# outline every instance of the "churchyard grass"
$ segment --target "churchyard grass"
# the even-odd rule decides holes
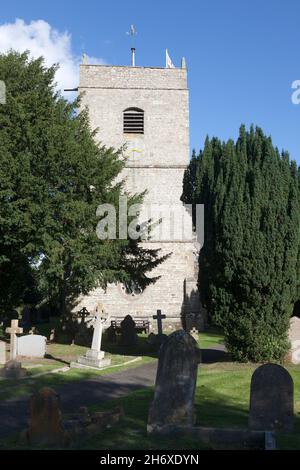
[[[207,364],[201,365],[198,375],[195,403],[197,415],[197,424],[201,426],[231,428],[238,427],[247,428],[251,374],[258,365],[254,364],[225,363]],[[109,410],[119,405],[124,408],[125,416],[121,423],[102,433],[88,440],[76,443],[76,448],[85,449],[201,449],[208,448],[205,444],[189,440],[177,440],[147,437],[146,430],[147,419],[149,407],[153,397],[153,389],[150,388],[134,392],[125,397],[109,401],[100,406],[90,407],[91,411]],[[293,377],[295,388],[295,428],[292,434],[281,434],[276,437],[278,449],[300,449],[300,372],[298,366],[288,366],[287,368]],[[17,448],[23,448],[14,437],[0,441],[0,449]],[[51,377],[52,383],[49,383],[49,376],[42,377],[40,385],[57,385],[57,380],[61,380],[64,374]],[[78,374],[78,370],[71,373]]]
[[[224,344],[224,340],[221,331],[215,328],[211,328],[207,330],[207,331],[199,333],[199,339],[198,343],[200,348],[204,349],[215,346]]]
[[[198,374],[195,402],[198,425],[209,427],[232,428],[247,428],[251,377],[258,364],[244,363],[218,362],[210,364],[201,364]],[[75,447],[85,449],[206,449],[207,445],[187,439],[183,440],[164,439],[147,436],[146,429],[149,406],[153,398],[153,388],[148,388],[131,393],[124,397],[105,402],[101,405],[91,407],[90,411],[109,410],[119,405],[124,408],[125,416],[121,423],[90,439],[76,443]],[[72,369],[64,373],[50,374],[34,378],[33,376],[54,367],[63,367],[70,358],[85,351],[86,347],[55,344],[51,344],[47,353],[52,356],[53,364],[29,368],[31,377],[25,380],[0,382],[0,400],[20,396],[29,395],[32,391],[45,386],[55,387],[63,384],[91,378],[99,374],[105,374],[118,371],[122,368],[109,368],[98,372],[90,370]],[[287,434],[278,434],[276,440],[278,449],[300,449],[300,373],[299,366],[290,365],[286,367],[292,376],[295,388],[294,392],[295,428],[293,433]],[[199,344],[203,349],[222,344],[222,334],[215,330],[199,334]],[[136,347],[131,352],[127,351],[128,356],[122,356],[118,345],[111,345],[106,353],[112,360],[113,364],[118,362],[122,358],[128,360],[138,356]],[[155,354],[147,352],[146,339],[145,335],[140,335],[139,347],[143,349],[143,358],[141,362],[136,362],[126,367],[135,367],[145,362],[155,360]],[[0,439],[0,449],[23,448],[18,440],[13,436],[7,439]]]
[[[219,363],[210,365],[202,365],[198,375],[195,403],[197,415],[197,424],[202,426],[226,428],[247,428],[251,377],[258,364]],[[165,449],[169,448],[176,449],[203,449],[208,447],[202,443],[184,440],[180,440],[148,438],[146,434],[146,426],[149,406],[153,397],[153,389],[148,389],[135,392],[126,397],[108,402],[101,407],[97,407],[97,410],[103,410],[122,405],[126,416],[121,424],[107,431],[101,435],[83,443],[81,447],[87,449]],[[277,439],[277,445],[279,449],[300,449],[300,372],[298,366],[287,366],[289,371],[293,378],[295,387],[295,425],[294,432],[290,434],[278,434]]]
[[[44,386],[49,386],[53,387],[64,384],[92,378],[98,375],[107,374],[128,368],[132,368],[151,361],[155,360],[157,356],[156,352],[146,343],[147,335],[142,333],[139,337],[139,342],[137,346],[132,348],[126,348],[126,352],[117,344],[106,344],[105,339],[103,345],[106,352],[106,357],[110,358],[112,366],[120,364],[120,367],[109,367],[101,371],[88,370],[82,369],[71,369],[65,372],[58,372],[51,374],[51,371],[68,366],[71,361],[76,359],[79,355],[86,353],[87,347],[83,346],[54,343],[47,345],[47,357],[44,359],[22,360],[22,366],[28,369],[28,378],[17,380],[7,380],[0,378],[0,399],[3,400],[29,395],[35,390]],[[222,334],[216,330],[210,330],[199,335],[199,344],[204,348],[222,343]],[[124,365],[122,364],[132,360],[141,356],[141,360]],[[41,325],[45,331],[40,332],[45,334],[49,329],[49,325]],[[47,375],[39,375],[47,372]]]
[[[40,358],[30,359],[20,358],[23,367],[28,369],[28,377],[17,380],[7,380],[0,377],[0,400],[9,399],[31,394],[35,390],[44,386],[49,386],[53,387],[72,382],[89,379],[100,375],[107,374],[128,368],[134,367],[155,360],[156,356],[155,352],[149,348],[146,342],[146,337],[140,337],[138,345],[132,348],[121,348],[117,345],[110,345],[104,346],[107,358],[111,359],[111,365],[103,370],[83,369],[70,369],[66,371],[50,373],[53,371],[64,368],[69,366],[71,361],[76,361],[77,357],[85,353],[88,348],[84,346],[54,343],[47,345],[47,354],[45,358]],[[40,374],[49,372],[46,376]]]

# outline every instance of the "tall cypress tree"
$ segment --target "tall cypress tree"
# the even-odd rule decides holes
[[[208,309],[211,319],[224,329],[226,344],[235,359],[259,361],[282,359],[288,348],[287,331],[294,304],[299,297],[300,210],[299,171],[295,163],[290,161],[287,153],[280,153],[261,129],[252,127],[248,132],[242,125],[237,143],[230,140],[226,143],[222,143],[217,139],[206,140],[203,153],[197,160],[195,193],[191,201],[205,204],[205,241],[199,257],[199,286],[203,302]]]

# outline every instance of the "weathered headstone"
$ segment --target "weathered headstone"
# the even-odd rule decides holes
[[[112,326],[110,326],[106,331],[106,340],[110,343],[116,343],[117,341],[117,336],[115,328]]]
[[[15,335],[23,333],[23,328],[18,327],[18,320],[16,319],[12,319],[11,322],[11,326],[7,328],[6,328],[5,332],[10,334],[10,359],[13,360],[16,358],[17,352],[17,336]]]
[[[200,361],[200,352],[195,341],[188,333],[183,330],[179,330],[171,334],[162,345],[160,350],[154,398],[149,411],[147,431],[151,433],[157,431],[168,425],[177,425],[190,426],[194,425],[195,420],[194,409],[194,399],[197,376],[198,364]]]
[[[287,360],[292,363],[295,364],[300,364],[300,319],[297,317],[293,317],[290,319],[289,332],[289,340],[291,344],[290,350],[288,354]]]
[[[22,378],[23,377],[27,375],[27,372],[25,368],[22,368],[21,363],[15,360],[9,360],[9,361],[5,363],[4,367],[0,371],[0,375],[5,378],[16,379]]]
[[[30,402],[30,426],[27,432],[27,439],[31,445],[44,446],[65,446],[68,437],[62,427],[60,406],[59,397],[53,389],[45,387],[32,395]]]
[[[0,364],[2,365],[6,363],[6,343],[4,341],[0,341]]]
[[[99,307],[95,316],[94,325],[94,329],[92,342],[91,349],[88,350],[84,356],[80,356],[77,361],[71,363],[71,367],[82,367],[102,368],[111,364],[111,359],[104,359],[105,353],[101,349],[102,336],[103,332],[103,328],[109,324],[110,318],[103,318],[104,312],[102,307],[101,312]]]
[[[121,333],[120,344],[123,346],[129,346],[127,347],[133,346],[137,344],[137,334],[135,328],[135,323],[131,316],[127,315],[121,323],[120,328],[121,326]]]
[[[18,356],[32,357],[36,357],[41,358],[45,356],[46,352],[46,343],[47,339],[45,336],[30,334],[18,338],[17,343],[17,352]]]
[[[258,367],[253,374],[251,381],[249,420],[249,428],[253,430],[276,431],[285,431],[290,432],[293,428],[293,387],[293,381],[288,371],[280,365],[268,363]]]
[[[93,328],[90,328],[90,327],[89,323],[82,321],[81,322],[78,326],[78,330],[75,335],[74,342],[76,345],[87,346],[91,344],[93,333]]]

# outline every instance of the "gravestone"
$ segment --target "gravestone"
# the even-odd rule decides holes
[[[15,379],[19,379],[27,375],[27,372],[25,368],[22,368],[21,363],[15,360],[9,360],[9,361],[5,363],[4,367],[0,371],[0,375],[5,378]]]
[[[249,420],[249,428],[252,430],[277,431],[285,431],[290,432],[293,428],[293,381],[288,371],[280,365],[268,363],[261,366],[256,369],[252,376],[251,382]]]
[[[121,329],[121,334],[120,343],[122,346],[126,346],[130,347],[136,345],[137,343],[137,334],[135,328],[135,323],[131,316],[127,315],[121,323],[120,325]]]
[[[82,367],[97,368],[102,368],[110,365],[111,361],[110,359],[104,359],[105,353],[101,349],[102,336],[103,332],[103,328],[109,324],[110,318],[103,318],[104,313],[103,306],[101,311],[99,306],[96,311],[97,312],[94,319],[94,327],[92,343],[91,348],[87,351],[85,355],[78,358],[77,362],[72,362],[70,367],[75,367],[79,368]]]
[[[15,335],[23,333],[23,328],[18,327],[18,320],[16,319],[12,319],[11,322],[11,326],[6,328],[5,332],[10,334],[10,360],[15,360],[17,353],[17,336]]]
[[[163,334],[163,330],[162,319],[166,319],[166,315],[162,314],[161,310],[157,310],[157,314],[152,317],[153,319],[157,321],[157,336],[152,333],[151,333],[148,338],[148,342],[152,345],[158,347],[164,342],[167,337],[167,335]]]
[[[59,397],[53,389],[45,387],[32,395],[30,402],[30,425],[26,434],[28,442],[32,445],[45,446],[65,446],[67,439],[67,435],[62,427],[60,405]]]
[[[293,317],[290,319],[289,332],[289,340],[291,344],[287,359],[290,362],[294,364],[300,364],[300,319],[297,317]]]
[[[200,352],[195,341],[188,333],[183,330],[179,330],[169,335],[162,345],[160,351],[156,380],[154,398],[149,411],[147,431],[150,433],[157,431],[168,425],[174,425],[193,426],[195,422],[194,405],[194,399],[197,376],[198,364],[200,361]]]
[[[194,338],[197,343],[199,339],[199,334],[198,330],[194,327],[190,330],[189,334]]]
[[[78,327],[78,330],[74,338],[74,344],[82,346],[88,346],[91,344],[93,333],[93,329],[89,327],[90,326],[86,323],[80,323]]]
[[[158,335],[162,336],[163,334],[162,320],[165,319],[166,319],[166,315],[162,314],[161,310],[157,310],[157,314],[152,317],[154,318],[152,319],[157,320],[157,329]]]
[[[54,342],[55,340],[56,335],[56,331],[54,327],[53,329],[51,329],[49,337],[49,342]]]
[[[30,334],[18,338],[17,343],[17,352],[18,356],[33,357],[43,358],[46,353],[46,343],[47,339],[45,336]]]
[[[114,345],[117,341],[117,335],[114,327],[113,326],[109,326],[106,331],[106,339],[108,343],[113,343]]]
[[[6,343],[4,341],[0,341],[0,364],[2,365],[6,363]]]
[[[91,344],[93,334],[92,327],[91,329],[89,323],[88,319],[91,317],[91,313],[86,309],[88,308],[84,307],[77,313],[77,331],[75,335],[74,340],[75,344],[85,346],[87,346]],[[96,311],[97,313],[97,308]]]

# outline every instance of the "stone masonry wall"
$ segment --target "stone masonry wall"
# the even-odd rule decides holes
[[[176,204],[182,209],[181,196],[184,171],[189,162],[189,108],[186,70],[157,68],[81,65],[79,93],[83,93],[82,104],[88,107],[92,128],[98,128],[97,137],[99,142],[117,149],[122,147],[127,160],[126,167],[121,177],[126,179],[126,189],[132,193],[146,191],[145,204]],[[109,285],[105,293],[102,289],[96,289],[87,296],[79,298],[76,310],[84,306],[93,311],[98,303],[102,302],[109,313],[116,317],[122,317],[129,313],[133,316],[151,318],[159,308],[167,315],[169,321],[179,323],[183,305],[190,304],[185,297],[185,286],[188,285],[189,291],[197,291],[197,281],[195,243],[193,235],[182,242],[167,236],[158,242],[145,242],[146,247],[160,248],[162,253],[172,253],[171,257],[149,275],[162,276],[155,284],[148,287],[142,294],[135,296],[128,295],[120,285]],[[141,108],[144,112],[144,134],[123,134],[123,111],[131,107]]]
[[[135,317],[148,319],[152,320],[152,316],[156,313],[157,309],[161,309],[171,323],[180,321],[184,300],[184,284],[183,280],[187,277],[195,279],[195,267],[192,243],[164,243],[161,247],[161,254],[171,253],[171,256],[151,273],[150,276],[161,276],[161,278],[154,284],[147,287],[143,293],[137,296],[131,296],[126,294],[120,285],[110,285],[105,293],[102,289],[96,289],[88,295],[80,298],[75,310],[78,310],[84,306],[93,313],[99,301],[103,303],[109,313],[114,317],[123,317],[128,313]],[[157,248],[159,244],[153,243],[145,243],[144,245],[149,248]]]

